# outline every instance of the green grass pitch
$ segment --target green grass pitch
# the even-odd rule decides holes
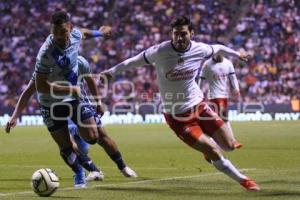
[[[300,121],[292,122],[248,122],[232,123],[237,138],[245,145],[242,149],[225,154],[236,166],[258,182],[263,191],[258,192],[248,192],[244,190],[236,183],[224,175],[217,172],[214,167],[207,163],[203,158],[201,154],[191,149],[179,140],[166,125],[128,125],[106,126],[108,133],[117,143],[127,164],[138,172],[139,178],[131,179],[123,177],[114,164],[99,146],[91,146],[90,155],[94,161],[102,170],[105,174],[105,180],[101,182],[93,182],[89,184],[87,189],[73,190],[72,173],[59,156],[58,148],[47,132],[45,127],[16,127],[10,135],[5,134],[2,126],[0,132],[0,199],[43,199],[32,192],[30,186],[30,177],[35,170],[45,167],[55,170],[60,178],[61,187],[50,199],[72,199],[135,200],[169,200],[218,199],[222,200],[245,199],[280,199],[284,200],[291,199],[300,199]]]

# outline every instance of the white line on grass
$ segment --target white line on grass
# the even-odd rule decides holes
[[[195,175],[190,176],[172,177],[164,178],[160,179],[156,179],[137,181],[127,182],[123,183],[107,184],[101,184],[90,186],[83,189],[91,189],[105,187],[115,187],[127,185],[136,184],[148,183],[165,181],[176,180],[194,178],[211,176],[222,175],[224,174],[220,172],[214,172],[216,173],[211,173]],[[25,192],[7,193],[0,193],[0,197],[20,195],[27,194],[33,194],[33,192],[31,191],[23,191]],[[78,190],[73,187],[68,187],[64,188],[60,188],[59,191],[63,191]],[[253,168],[246,168],[244,169],[240,169],[241,172],[248,171],[252,171],[257,169]]]

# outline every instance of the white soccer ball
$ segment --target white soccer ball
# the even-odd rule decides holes
[[[54,171],[48,168],[42,168],[44,169],[40,169],[34,172],[31,179],[31,185],[34,192],[40,196],[49,196],[53,194],[57,189],[59,186],[59,179],[55,173],[54,172]]]

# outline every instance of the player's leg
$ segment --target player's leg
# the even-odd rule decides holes
[[[97,126],[99,140],[98,138],[98,144],[103,147],[108,156],[114,161],[118,168],[125,177],[135,177],[139,176],[136,174],[136,172],[126,165],[118,148],[117,145],[114,140],[110,137],[108,135],[105,130],[102,126],[101,119],[100,117],[94,109],[94,115]]]
[[[116,144],[106,133],[105,129],[102,127],[98,126],[98,130],[99,136],[98,144],[102,146],[107,154],[108,154],[110,158],[114,161],[118,168],[125,177],[138,177],[138,176],[135,171],[130,168],[130,167],[126,165],[118,148]]]
[[[204,134],[201,127],[198,123],[198,119],[192,120],[187,121],[189,122],[181,122],[175,119],[168,115],[165,115],[167,123],[170,127],[176,134],[179,138],[191,147],[201,152],[206,155],[208,159],[212,160],[212,164],[220,171],[227,175],[234,180],[238,182],[247,189],[256,190],[260,190],[256,183],[238,171],[232,164],[229,160],[223,157],[221,152],[214,142],[210,138],[210,137]],[[215,122],[217,126],[221,125],[221,124]]]
[[[88,155],[89,145],[89,144],[84,141],[80,136],[76,125],[69,122],[68,128],[71,136],[71,140],[73,144],[73,148],[74,148],[76,152],[81,165],[88,171],[89,171],[89,173],[86,178],[86,181],[91,181],[96,180],[96,181],[105,179],[104,178],[104,173],[100,170],[98,168],[91,159]]]
[[[230,123],[228,117],[228,100],[227,98],[223,98],[222,100],[221,98],[221,102],[220,100],[218,105],[219,111],[220,114],[219,115],[223,120],[225,123],[227,125],[230,137],[234,140],[234,144],[235,148],[241,148],[242,146],[242,144],[236,139]]]
[[[192,147],[197,150],[205,154],[208,158],[212,160],[212,163],[216,169],[230,177],[230,178],[234,180],[244,187],[245,189],[250,190],[260,190],[260,187],[252,180],[243,174],[233,165],[229,159],[224,158],[222,154],[215,144],[211,141],[209,136],[203,134],[199,137],[198,141],[193,144]]]
[[[198,123],[204,132],[215,140],[216,143],[220,146],[222,150],[227,151],[231,151],[235,149],[235,141],[233,137],[231,135],[228,128],[224,122],[218,115],[218,114],[213,111],[210,107],[203,103],[202,102],[201,106],[203,109],[199,108],[202,110],[199,115],[198,122]]]
[[[230,151],[230,148],[228,148],[233,142],[234,148],[241,148],[242,146],[236,139],[233,132],[229,121],[228,120],[228,99],[226,98],[218,98],[216,99],[212,99],[210,100],[210,104],[213,109],[225,123],[227,127],[219,131],[223,134],[222,139],[220,137],[218,141],[216,141],[219,145],[220,142],[223,143],[225,139],[227,144],[221,144],[220,145],[220,146],[226,148],[225,151]],[[216,134],[212,134],[216,136],[213,137],[213,139],[215,139],[214,137],[217,136],[217,132]]]
[[[74,186],[77,187],[85,187],[85,176],[84,171],[81,165],[77,155],[73,148],[69,133],[68,132],[67,126],[64,126],[64,127],[58,130],[51,132],[52,137],[59,147],[61,156],[65,162],[73,171],[75,173],[74,178]]]
[[[70,111],[68,106],[62,105],[57,105],[52,109],[45,107],[40,108],[43,118],[45,124],[50,132],[52,137],[59,147],[61,156],[68,166],[72,169],[75,174],[74,179],[74,187],[85,187],[85,176],[83,168],[80,164],[72,145],[67,125],[67,120],[58,120],[54,119],[57,117],[63,118],[67,118]]]
[[[90,105],[84,102],[73,102],[72,107],[73,105],[73,115],[71,118],[74,123],[76,123],[80,136],[83,139],[88,143],[91,144],[96,144],[98,141],[98,133],[96,125],[96,122],[94,118],[94,114],[93,110]]]
[[[210,135],[222,149],[223,150],[228,152],[229,151],[233,151],[235,148],[235,140],[231,137],[230,132],[226,124],[224,123],[219,129],[213,132],[213,134],[210,134]]]
[[[235,138],[234,133],[232,129],[230,121],[226,120],[228,121],[224,121],[228,128],[229,132],[229,133],[234,140],[234,144],[235,148],[239,149],[240,148],[243,146],[239,141]]]
[[[77,116],[80,116],[81,121],[80,119],[78,122],[78,118],[73,118],[77,123],[79,132],[81,137],[88,142],[93,144],[89,138],[93,138],[93,136],[96,136],[97,138],[96,142],[100,145],[104,144],[105,148],[106,151],[107,149],[108,154],[111,158],[117,164],[119,169],[120,169],[124,176],[129,177],[137,177],[137,174],[131,169],[127,166],[125,164],[122,158],[121,154],[118,150],[114,141],[109,138],[105,132],[103,128],[98,128],[99,125],[97,125],[96,121],[94,108],[88,103],[83,101],[82,105],[78,106],[76,110],[78,111]],[[99,136],[100,134],[102,138],[99,141]]]
[[[99,169],[88,155],[88,149],[84,150],[83,149],[82,145],[83,143],[87,144],[84,140],[80,138],[80,136],[74,141],[76,141],[76,145],[78,146],[77,144],[80,143],[81,147],[78,147],[78,151],[76,151],[77,155],[81,165],[88,171],[89,171],[89,173],[86,177],[85,180],[88,181],[102,181],[104,178],[104,173]]]

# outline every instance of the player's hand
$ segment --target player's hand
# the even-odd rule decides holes
[[[17,118],[11,117],[13,118],[9,118],[11,119],[7,122],[6,127],[5,129],[6,133],[10,133],[10,130],[16,126],[17,122]]]
[[[233,96],[238,97],[240,97],[240,91],[235,90],[235,91],[232,92]]]
[[[81,95],[81,90],[80,86],[71,86],[71,95],[77,99],[79,99]]]
[[[239,59],[246,62],[249,60],[250,56],[248,53],[244,52],[242,52],[241,54],[240,52],[240,56]]]
[[[103,35],[104,39],[105,37],[106,39],[111,37],[112,33],[112,28],[109,26],[101,26],[99,29],[99,30]]]
[[[232,91],[232,95],[234,96],[233,100],[237,102],[239,101],[241,94],[240,96],[240,91]]]

